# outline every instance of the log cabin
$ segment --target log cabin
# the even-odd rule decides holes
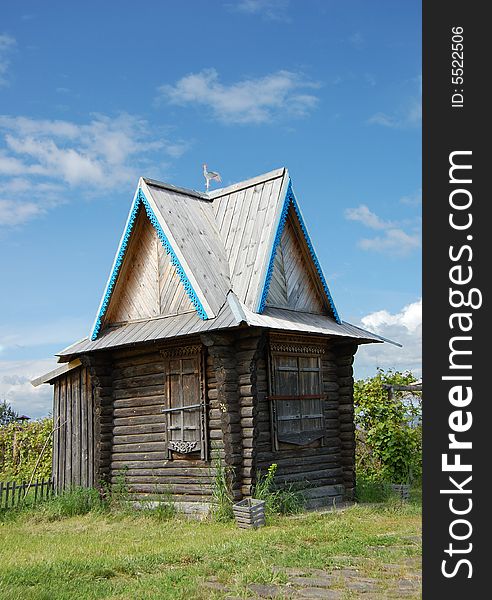
[[[205,194],[141,177],[90,335],[58,353],[60,367],[32,382],[52,384],[54,392],[53,478],[58,491],[75,486],[91,487],[123,480],[135,499],[167,493],[186,510],[207,508],[212,498],[214,452],[227,470],[235,502],[252,495],[257,474],[276,463],[278,484],[302,487],[309,507],[318,507],[354,497],[353,359],[359,345],[386,340],[340,319],[297,201],[287,169],[283,168]]]

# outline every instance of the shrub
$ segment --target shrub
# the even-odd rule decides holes
[[[355,422],[356,428],[356,467],[358,480],[361,480],[361,486],[370,481],[374,483],[385,481],[396,483],[410,483],[421,476],[422,461],[421,444],[421,403],[408,398],[404,393],[395,391],[391,401],[388,397],[388,393],[383,385],[409,385],[417,380],[410,372],[403,373],[390,370],[385,372],[380,369],[375,377],[355,382],[354,389]]]
[[[45,443],[48,439],[46,448],[37,467],[36,477],[40,479],[48,479],[51,475],[52,447],[51,433],[53,425],[51,418],[33,421],[22,424],[14,422],[0,427],[0,480],[21,482],[29,480]]]

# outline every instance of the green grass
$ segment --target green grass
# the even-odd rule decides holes
[[[269,526],[253,531],[236,529],[234,522],[192,521],[179,517],[163,520],[147,511],[139,514],[94,511],[80,516],[52,518],[53,514],[46,507],[12,514],[0,523],[0,598],[10,600],[107,599],[116,600],[225,598],[227,593],[208,589],[202,584],[213,575],[230,590],[229,595],[252,597],[246,586],[252,583],[284,583],[286,577],[274,567],[294,567],[327,568],[357,564],[362,576],[377,578],[383,585],[390,584],[389,575],[383,571],[386,563],[402,564],[400,576],[405,577],[409,558],[420,556],[420,520],[420,502],[416,499],[406,505],[392,500],[380,505],[360,505],[335,513],[314,513],[274,518]],[[347,592],[346,598],[355,598]]]

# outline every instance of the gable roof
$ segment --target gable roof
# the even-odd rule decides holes
[[[127,221],[113,264],[90,337],[74,344],[60,353],[61,360],[67,360],[83,352],[196,333],[209,330],[247,325],[354,338],[361,343],[388,341],[381,337],[341,321],[336,309],[294,193],[287,169],[281,168],[239,183],[206,193],[177,187],[150,179],[140,178]],[[160,314],[123,323],[112,323],[108,317],[108,309],[129,247],[137,217],[144,211],[190,300],[193,311],[170,315]],[[272,306],[267,301],[280,243],[287,224],[295,231],[296,243],[302,246],[304,266],[315,285],[322,309],[313,314],[290,306]]]

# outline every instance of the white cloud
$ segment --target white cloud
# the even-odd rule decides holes
[[[0,86],[8,84],[7,83],[6,75],[10,64],[10,55],[12,51],[16,45],[16,40],[11,36],[7,34],[0,34]]]
[[[254,16],[257,15],[267,20],[275,21],[290,22],[290,19],[287,13],[287,11],[289,4],[289,0],[238,0],[233,3],[228,3],[224,5],[232,11]]]
[[[363,238],[358,241],[358,246],[364,250],[374,251],[384,253],[388,253],[394,256],[406,256],[421,246],[420,233],[417,231],[407,233],[395,222],[383,220],[365,205],[362,204],[355,208],[349,208],[345,210],[345,217],[349,220],[359,222],[370,229],[382,231],[382,235],[371,238]]]
[[[349,208],[345,210],[345,215],[348,220],[357,221],[372,229],[385,229],[392,226],[390,222],[384,221],[381,219],[365,205],[362,204],[355,208]]]
[[[400,198],[400,203],[411,206],[415,206],[420,207],[422,203],[422,191],[420,188],[419,190],[412,194],[407,195]]]
[[[124,113],[113,118],[98,114],[94,115],[90,121],[82,124],[69,121],[37,119],[0,115],[0,134],[3,134],[4,147],[0,149],[0,225],[18,225],[43,213],[66,200],[66,187],[77,188],[83,194],[87,195],[101,189],[106,190],[136,181],[144,169],[148,172],[167,168],[166,159],[179,157],[187,150],[187,144],[179,141],[168,141],[162,132],[152,130],[148,122],[135,116]],[[11,186],[17,186],[17,192],[13,197]],[[19,181],[25,182],[24,189],[19,189]]]
[[[58,366],[55,359],[48,359],[44,360],[14,361],[0,361],[0,400],[6,400],[18,414],[25,414],[32,418],[46,417],[52,409],[52,385],[42,385],[34,389],[30,382],[32,379],[52,370]]]
[[[367,315],[361,319],[361,327],[402,344],[402,349],[388,343],[366,345],[360,346],[356,357],[355,368],[356,376],[360,378],[374,375],[378,366],[385,369],[391,368],[402,371],[410,370],[420,378],[422,370],[422,300],[420,299],[403,307],[401,311],[393,314],[386,310],[381,310]]]
[[[422,120],[422,77],[421,76],[404,83],[412,85],[413,89],[406,101],[401,104],[395,111],[389,114],[385,112],[377,112],[368,119],[367,123],[378,125],[389,128],[400,129],[416,127],[420,127]],[[416,83],[419,91],[414,91]]]
[[[307,81],[302,75],[290,71],[282,70],[260,78],[249,78],[227,85],[220,82],[218,73],[215,69],[209,68],[186,76],[177,81],[175,85],[162,85],[159,89],[160,97],[172,104],[183,106],[190,105],[200,105],[209,110],[214,118],[224,123],[233,124],[253,124],[266,123],[282,116],[303,117],[316,107],[319,98],[306,91],[319,87],[319,84]]]
[[[45,210],[39,205],[29,201],[23,202],[15,202],[11,200],[0,200],[0,226],[4,225],[13,226],[18,225],[32,219],[33,218],[40,215]]]
[[[409,234],[398,228],[393,228],[385,231],[384,235],[373,238],[366,238],[359,240],[358,245],[364,250],[370,250],[378,252],[391,254],[399,256],[406,256],[414,250],[418,249],[421,245],[420,234],[416,233]]]

